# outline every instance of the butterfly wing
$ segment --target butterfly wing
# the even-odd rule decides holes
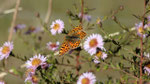
[[[80,31],[75,34],[81,39],[83,39],[86,35],[86,33],[84,31]]]
[[[69,42],[65,41],[62,45],[59,52],[59,55],[63,55],[64,54],[70,50]]]
[[[69,42],[71,50],[72,49],[73,49],[77,48],[80,44],[80,40],[78,40],[74,42]]]
[[[69,32],[68,37],[70,34],[70,37],[77,37],[75,38],[71,41],[70,40],[69,44],[71,48],[71,49],[75,49],[76,48],[80,45],[81,39],[83,39],[86,35],[87,34],[83,31],[81,30],[83,29],[82,26],[78,25],[80,26],[75,27],[74,29]]]
[[[82,26],[81,27],[80,25],[76,27],[69,32],[68,35],[71,35],[77,32],[82,30],[83,29]]]

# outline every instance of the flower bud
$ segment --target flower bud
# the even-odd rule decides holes
[[[121,5],[119,9],[122,11],[123,9],[124,11],[124,6]]]
[[[96,21],[96,25],[97,24],[100,26],[98,27],[102,27],[102,22],[100,18],[98,17]]]

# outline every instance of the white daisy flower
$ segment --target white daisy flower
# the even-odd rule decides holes
[[[135,27],[137,31],[137,33],[141,38],[142,34],[144,39],[147,35],[146,33],[145,35],[145,31],[148,26],[149,25],[144,25],[144,27],[142,22],[138,23],[140,24],[135,24]]]
[[[105,60],[107,58],[107,54],[104,52],[100,50],[98,51],[97,51],[95,56],[94,57],[94,63],[96,64],[100,63],[100,59]]]
[[[144,68],[144,72],[148,74],[149,76],[150,74],[150,64],[147,64]]]
[[[56,35],[57,31],[60,35],[60,32],[61,34],[64,28],[64,22],[62,20],[58,19],[54,21],[53,20],[52,25],[50,25],[51,30],[49,31],[53,34],[51,35]]]
[[[96,48],[98,47],[103,49],[103,45],[104,45],[102,36],[98,34],[93,34],[89,36],[84,43],[84,49],[91,55],[95,54],[96,52]]]
[[[36,55],[32,58],[29,58],[31,59],[26,62],[26,66],[27,68],[31,68],[35,69],[39,66],[41,65],[47,60],[45,56],[44,58],[44,56],[39,54],[40,55]]]
[[[85,72],[87,73],[83,73],[79,78],[77,82],[77,84],[95,84],[96,83],[96,79],[95,75],[91,72]]]
[[[0,48],[0,60],[5,59],[3,58],[7,59],[13,49],[13,42],[5,42],[3,46],[1,47]]]
[[[83,14],[83,19],[89,22],[91,21],[91,15],[85,14]],[[81,17],[81,13],[79,13],[78,17],[82,18]]]
[[[55,43],[49,42],[47,44],[47,48],[50,50],[54,51],[58,50],[59,44],[61,43],[57,42]]]

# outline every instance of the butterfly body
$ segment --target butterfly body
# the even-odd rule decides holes
[[[69,40],[67,41],[72,40],[78,40],[80,38],[77,36],[66,36],[65,40]]]
[[[81,40],[82,39],[86,36],[86,33],[84,32],[82,27],[80,26],[78,26],[73,29],[66,35],[65,40],[62,44],[60,49],[59,54],[62,55],[69,51],[69,50],[74,49],[78,47],[79,47]]]

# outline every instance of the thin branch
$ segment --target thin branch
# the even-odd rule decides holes
[[[8,41],[11,41],[12,39],[13,32],[16,21],[18,10],[20,4],[20,0],[17,0],[16,3],[15,11],[13,16],[13,20],[12,20],[9,34]]]
[[[56,64],[56,65],[68,67],[77,68],[73,65],[65,64]]]
[[[84,0],[81,0],[81,13],[80,24],[82,25],[83,18],[84,14]]]
[[[49,21],[51,13],[52,7],[52,0],[49,0],[47,13],[45,19],[45,23],[46,25]]]
[[[108,38],[109,35],[110,36],[113,37],[116,36],[127,32],[124,30],[120,32],[115,32],[108,35],[108,36],[104,36],[104,38]],[[135,29],[135,27],[132,27],[132,29],[131,27],[129,31],[134,31]]]
[[[12,40],[12,36],[13,34],[14,28],[16,21],[18,11],[20,3],[20,0],[17,0],[16,3],[15,12],[14,10],[13,18],[11,24],[10,30],[8,38],[8,41],[11,41]],[[7,60],[5,58],[4,63],[4,68],[5,72],[9,73],[13,75],[15,74],[9,72],[6,68]]]
[[[120,43],[111,37],[121,34],[121,32],[117,32],[110,34],[109,34],[106,32],[105,32],[103,28],[100,28],[103,34],[105,35],[104,38],[109,38],[111,40],[117,42],[115,43]],[[139,55],[130,50],[126,48],[123,47],[121,48],[137,56],[137,57],[141,57]],[[130,29],[132,30],[129,31],[132,31],[136,29],[134,27]],[[127,31],[122,31],[125,33]],[[117,46],[122,46],[120,44]],[[117,34],[116,35],[116,33],[117,33]]]
[[[142,70],[143,58],[143,34],[141,37],[141,42],[140,40],[141,46],[141,51],[140,64],[140,75],[139,84],[142,84],[142,74],[143,76]]]
[[[134,75],[129,73],[129,72],[123,70],[115,67],[113,67],[109,64],[104,62],[100,62],[103,64],[113,68],[114,69],[118,70],[126,74],[131,76],[132,77],[136,79],[138,79],[138,77],[134,76]]]
[[[115,70],[118,70],[132,77],[136,79],[138,79],[138,77],[122,69],[116,68],[118,67],[113,67],[109,64],[103,61],[102,60],[100,64],[106,65],[110,67]],[[89,62],[90,61],[84,61],[82,64]],[[83,59],[85,58],[80,58]]]
[[[80,55],[80,51],[79,51],[76,56],[76,72],[77,70],[76,74],[79,75],[79,66],[80,64],[79,59]]]
[[[2,12],[0,12],[0,15],[10,14],[15,12],[15,8],[11,8],[13,9],[9,9]],[[22,11],[23,10],[21,6],[20,8],[19,6],[18,11]]]
[[[143,73],[142,74],[143,69],[142,71],[143,58],[143,33],[142,33],[140,41],[141,48],[140,49],[141,53],[140,51],[141,55],[140,60],[140,73],[139,84],[142,84],[143,83],[142,79]],[[146,3],[145,5],[146,0],[144,0],[144,8],[143,21],[142,20],[143,24],[143,27],[141,28],[144,28],[144,21],[146,10]]]
[[[123,49],[136,56],[140,58],[140,55],[137,54],[131,50],[128,49],[123,47],[122,49]]]
[[[78,53],[76,55],[76,74],[79,75],[79,66],[80,62],[79,61],[80,55],[80,51],[78,51]],[[83,25],[82,20],[83,22],[84,9],[84,0],[81,0],[81,12],[80,25]]]

